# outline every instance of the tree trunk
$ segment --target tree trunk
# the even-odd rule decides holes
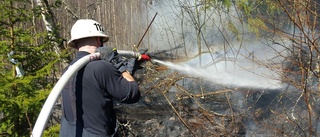
[[[40,0],[36,0],[36,4],[41,8],[41,12],[42,18],[44,23],[49,36],[54,42],[52,42],[52,43],[54,47],[55,52],[59,55],[61,54],[61,50],[64,49],[63,45],[57,42],[56,42],[59,37],[59,36],[55,29],[56,27],[56,25],[53,18],[54,18],[54,14],[50,10],[48,7],[48,2],[47,0],[43,0],[45,5],[42,4],[44,3]]]

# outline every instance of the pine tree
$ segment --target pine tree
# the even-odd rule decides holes
[[[57,55],[54,51],[50,37],[41,25],[40,21],[39,10],[36,8],[32,8],[31,4],[29,0],[2,0],[0,3],[0,40],[0,106],[0,136],[29,136],[39,113],[46,98],[53,86],[57,78],[56,74],[60,60],[62,60],[61,55]],[[21,74],[16,70],[19,70],[18,67],[26,73]]]

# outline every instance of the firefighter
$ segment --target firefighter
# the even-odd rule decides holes
[[[132,75],[134,68],[141,64],[138,64],[136,59],[130,59],[134,61],[122,62],[115,67],[115,65],[105,58],[101,59],[103,60],[92,61],[79,70],[76,74],[62,90],[62,95],[63,115],[61,120],[60,137],[96,137],[117,136],[117,128],[118,126],[115,112],[113,108],[113,101],[118,101],[122,103],[127,103],[129,104],[138,102],[140,98],[140,93],[137,82],[135,80]],[[100,23],[94,20],[88,19],[80,19],[75,22],[71,29],[71,38],[67,45],[78,50],[76,56],[70,64],[71,65],[81,58],[91,53],[95,53],[98,48],[103,46],[103,43],[107,42],[109,38]],[[104,50],[108,50],[108,48],[104,48]]]

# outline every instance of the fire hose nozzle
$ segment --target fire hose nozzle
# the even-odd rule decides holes
[[[150,61],[151,59],[151,57],[149,55],[145,54],[141,54],[138,58],[138,60],[145,61]]]
[[[139,52],[127,51],[121,50],[119,50],[117,51],[119,55],[125,55],[137,58],[138,60],[145,61],[150,61],[151,59],[150,55],[146,54],[140,54]]]

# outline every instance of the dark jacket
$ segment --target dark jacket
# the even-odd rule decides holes
[[[138,84],[135,82],[130,82],[123,78],[122,75],[111,63],[104,60],[98,60],[96,61],[91,61],[81,69],[78,72],[69,82],[65,87],[62,92],[63,106],[63,113],[66,120],[70,122],[75,122],[81,125],[88,131],[94,134],[101,135],[109,135],[113,134],[116,124],[116,117],[115,112],[113,108],[113,100],[118,101],[124,103],[135,103],[139,101],[140,97],[140,93],[138,89]],[[79,51],[76,57],[71,63],[71,65],[78,60],[83,57],[89,54],[88,52]]]

